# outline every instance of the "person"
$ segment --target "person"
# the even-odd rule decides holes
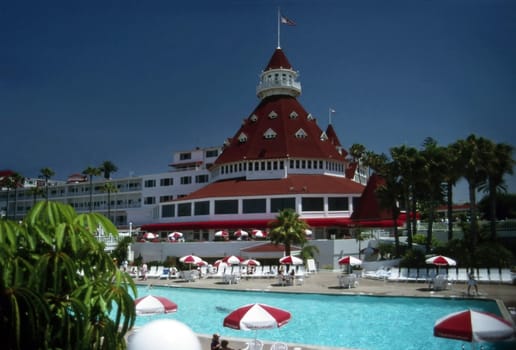
[[[475,291],[475,295],[478,295],[478,289],[477,282],[474,276],[473,270],[470,270],[469,274],[468,272],[468,285],[467,292],[468,296],[472,294],[470,294],[471,287],[474,287]]]
[[[142,274],[141,277],[142,280],[147,280],[147,275],[148,267],[146,263],[143,263],[141,271]]]
[[[215,333],[216,334],[213,334],[210,347],[211,350],[220,350],[221,348],[221,344],[219,340],[219,334]]]
[[[223,350],[236,350],[232,348],[227,345],[229,344],[227,340],[222,340],[220,349]]]

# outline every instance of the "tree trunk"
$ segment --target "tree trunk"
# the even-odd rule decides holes
[[[453,186],[451,182],[447,182],[447,208],[448,228],[448,241],[451,241],[453,238],[453,190],[452,186]]]
[[[496,185],[494,185],[493,181],[489,180],[489,191],[490,213],[490,229],[491,239],[494,243],[497,239],[496,222],[497,222],[496,201]]]

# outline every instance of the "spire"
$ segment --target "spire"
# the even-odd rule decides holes
[[[281,48],[277,48],[274,52],[268,64],[260,76],[260,81],[257,87],[257,96],[261,99],[275,95],[285,95],[295,97],[299,96],[301,93],[301,84],[297,80],[298,76],[298,72],[294,71],[290,63]]]

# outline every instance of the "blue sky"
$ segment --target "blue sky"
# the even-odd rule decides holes
[[[213,1],[52,1],[5,1],[0,4],[0,106],[1,126],[0,169],[11,169],[29,177],[37,176],[42,167],[51,167],[59,180],[109,159],[119,167],[115,177],[168,171],[173,152],[220,144],[237,131],[242,119],[248,117],[258,103],[255,91],[259,76],[277,45],[277,7],[298,25],[281,27],[281,46],[295,69],[300,71],[303,94],[299,99],[307,111],[317,117],[320,128],[327,128],[329,108],[336,109],[331,121],[345,148],[357,142],[376,152],[388,152],[390,147],[404,144],[419,147],[428,135],[445,145],[474,133],[497,142],[515,144],[516,82],[516,0],[431,0]],[[466,201],[467,196],[463,185],[455,200]],[[514,176],[508,180],[510,192],[516,192],[516,180]]]

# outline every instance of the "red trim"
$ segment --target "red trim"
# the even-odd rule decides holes
[[[160,231],[167,231],[199,229],[241,229],[266,228],[270,222],[274,221],[276,219],[262,219],[260,220],[224,220],[200,222],[179,222],[157,223],[144,225],[140,226],[142,230],[151,232]],[[348,218],[313,218],[309,219],[303,219],[309,226],[313,227],[336,226],[348,227],[353,222]]]

